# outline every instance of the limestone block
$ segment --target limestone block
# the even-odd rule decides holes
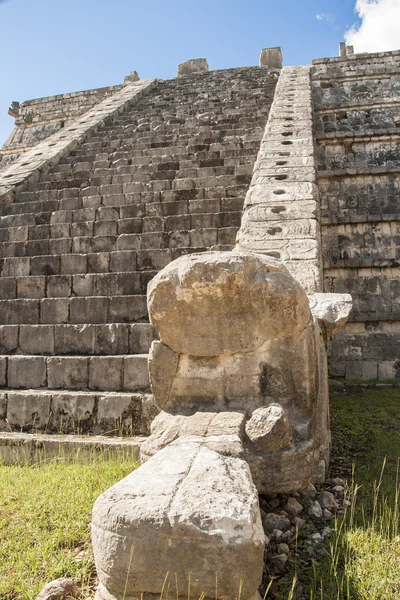
[[[290,276],[283,265],[270,257],[241,252],[207,252],[183,256],[169,264],[148,284],[148,305],[150,320],[159,333],[161,340],[175,352],[198,356],[214,356],[254,350],[267,340],[279,336],[289,335],[304,328],[309,321],[310,317],[307,299],[303,290]]]
[[[60,430],[65,430],[65,427],[75,433],[79,430],[84,429],[91,424],[91,420],[93,416],[95,404],[95,398],[94,394],[87,394],[86,393],[55,393],[52,397],[52,420],[53,426]]]
[[[7,416],[7,420],[11,426],[20,429],[24,428],[27,429],[43,429],[48,425],[50,417],[51,394],[44,392],[30,392],[18,392],[8,393]]]
[[[154,395],[158,405],[162,410],[168,402],[173,381],[177,371],[179,359],[179,355],[166,345],[158,341],[153,341],[149,353],[149,370],[151,386]]]
[[[152,395],[146,394],[108,393],[98,396],[96,426],[101,431],[110,433],[114,432],[132,435],[149,435],[151,423],[159,411],[156,406]]]
[[[91,389],[110,390],[118,390],[122,389],[123,365],[123,357],[115,356],[96,356],[90,358],[89,373],[89,386]]]
[[[195,58],[197,59],[192,59],[178,65],[178,76],[193,74],[194,73],[205,72],[209,70],[209,67],[206,58]]]
[[[244,430],[245,416],[244,412],[229,411],[217,412],[198,411],[193,414],[173,414],[162,411],[157,416],[151,424],[151,434],[143,443],[141,447],[141,459],[142,463],[147,460],[163,448],[181,437],[192,436],[208,437],[227,436],[235,436],[238,441],[242,439]]]
[[[50,354],[54,352],[54,328],[52,325],[39,327],[35,326],[26,325],[20,327],[19,338],[19,347],[21,352],[29,354]]]
[[[44,357],[26,356],[10,356],[8,359],[7,381],[10,388],[39,388],[44,386],[46,382],[46,360]]]
[[[149,391],[148,355],[140,355],[124,356],[123,377],[123,389],[129,391]]]
[[[284,410],[280,404],[273,403],[265,407],[261,407],[254,411],[250,419],[246,424],[246,434],[254,445],[255,449],[260,451],[271,452],[284,449],[291,446],[293,442],[291,428]]]
[[[140,79],[138,74],[137,71],[132,71],[128,74],[130,75],[125,76],[124,81],[124,85],[126,85],[130,83],[136,82]]]
[[[273,47],[262,49],[260,56],[259,63],[260,66],[266,66],[272,68],[282,69],[282,53],[280,47]]]
[[[48,381],[49,388],[58,389],[62,388],[71,389],[84,389],[88,387],[88,358],[76,357],[62,356],[64,357],[49,357],[47,361]]]
[[[349,294],[321,293],[317,293],[309,296],[310,308],[314,318],[318,320],[320,326],[323,332],[326,344],[336,332],[344,326],[347,321],[353,306],[352,296]]]
[[[229,600],[238,596],[240,583],[243,579],[242,598],[246,599],[255,594],[261,580],[263,566],[264,540],[257,495],[247,464],[241,458],[222,455],[204,446],[200,438],[182,438],[159,452],[144,465],[100,496],[94,505],[92,533],[95,562],[101,585],[96,596],[97,600],[132,600],[142,594],[160,594],[168,571],[170,575],[168,582],[170,594],[186,596],[189,572],[191,575],[191,595],[198,598],[204,591],[205,597],[216,597],[215,585],[218,581],[218,598]],[[175,572],[179,589],[176,590]]]

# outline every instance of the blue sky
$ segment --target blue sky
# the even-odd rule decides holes
[[[141,77],[171,78],[176,75],[177,64],[191,58],[206,57],[211,69],[217,69],[258,64],[259,51],[264,47],[281,46],[285,65],[307,64],[312,58],[338,55],[338,42],[343,40],[345,31],[358,20],[354,12],[355,0],[205,0],[198,1],[182,0],[113,0],[0,0],[0,55],[1,59],[0,88],[0,148],[13,127],[13,119],[6,113],[11,102],[121,83],[125,75],[136,69]]]

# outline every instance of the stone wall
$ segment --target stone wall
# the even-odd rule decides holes
[[[8,114],[15,117],[15,127],[0,151],[0,171],[12,162],[27,150],[61,129],[71,124],[76,118],[85,113],[111,95],[121,89],[121,85],[100,88],[52,96],[25,101],[21,104],[13,102]]]
[[[332,343],[330,357],[330,375],[355,379],[386,379],[400,377],[400,306],[399,302],[400,282],[400,212],[399,198],[400,178],[400,51],[314,60],[313,86],[317,148],[318,182],[320,194],[324,277],[325,292],[349,292],[353,297],[354,307],[348,323]]]

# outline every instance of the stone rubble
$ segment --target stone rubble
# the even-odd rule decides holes
[[[343,490],[335,491],[335,481],[340,481],[340,486],[345,491],[344,480],[336,478],[326,480],[318,489],[312,490],[312,498],[308,490],[295,495],[260,496],[262,522],[266,536],[263,582],[259,589],[261,596],[265,595],[265,591],[272,580],[272,596],[268,594],[267,598],[274,597],[274,588],[279,587],[279,578],[285,576],[290,566],[295,560],[310,562],[323,555],[328,541],[335,533],[334,517],[342,515],[345,505]],[[323,515],[321,510],[313,510],[317,502],[319,507],[327,497],[331,498],[331,504],[335,506],[329,515]],[[294,504],[303,508],[295,517],[288,512],[287,507]],[[276,528],[271,531],[272,523],[283,523],[287,536],[283,541],[284,531]],[[296,591],[298,600],[310,600],[301,594],[302,586],[298,583]]]

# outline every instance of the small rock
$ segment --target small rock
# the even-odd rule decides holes
[[[344,486],[344,480],[340,478],[334,478],[332,479],[331,480],[331,484],[334,486],[338,486],[336,485],[343,486]]]
[[[321,506],[319,502],[315,500],[312,504],[308,511],[310,516],[317,519],[322,518],[322,510]]]
[[[67,578],[61,578],[51,582],[45,586],[36,598],[36,600],[61,600],[69,596],[74,598],[78,596],[78,592],[77,588],[73,579]]]
[[[275,498],[276,499],[271,499],[269,502],[270,507],[273,508],[278,508],[280,504],[279,500]]]
[[[293,532],[289,530],[281,534],[280,540],[283,542],[286,542],[290,540],[292,538],[293,534]]]
[[[340,507],[339,506],[334,496],[331,492],[325,491],[323,491],[319,499],[319,504],[320,502],[321,507],[327,509],[331,511],[336,510]]]
[[[277,540],[281,538],[283,534],[283,532],[282,531],[278,529],[274,529],[272,533],[273,533],[274,538]]]
[[[245,427],[247,436],[253,444],[256,450],[267,452],[275,451],[290,447],[293,443],[292,436],[292,430],[285,411],[281,405],[277,403],[272,403],[267,406],[264,406],[254,410],[251,417],[247,422]]]
[[[329,527],[325,527],[322,531],[322,533],[321,534],[324,539],[327,538],[331,537],[334,533],[334,531],[333,529]]]
[[[293,520],[293,523],[297,530],[300,530],[306,522],[305,520],[299,517],[295,517]]]
[[[284,570],[288,560],[288,556],[286,554],[282,553],[282,554],[272,556],[270,560],[270,561],[274,567],[277,571],[281,572]]]
[[[315,487],[311,482],[306,489],[301,492],[302,497],[308,500],[314,499],[316,495],[317,492]]]
[[[281,543],[277,545],[277,550],[279,554],[289,554],[290,550],[288,545],[285,543]]]
[[[293,497],[289,497],[285,506],[285,509],[289,515],[294,516],[296,516],[300,514],[303,510],[303,506]]]
[[[323,538],[320,533],[317,532],[311,535],[311,539],[315,542],[319,543],[320,542],[324,539]]]
[[[344,486],[338,485],[337,485],[332,488],[332,492],[339,495],[343,495],[345,490]]]
[[[333,515],[331,511],[327,509],[323,509],[323,518],[326,519],[332,519],[333,517]]]
[[[351,506],[351,501],[347,499],[346,498],[343,502],[343,505],[348,507]]]
[[[268,533],[273,532],[274,529],[278,529],[282,531],[287,531],[290,527],[290,521],[286,516],[273,513],[267,513],[262,514],[262,522],[264,530]]]
[[[259,497],[260,508],[266,513],[270,512],[271,507],[269,503],[263,498]]]

